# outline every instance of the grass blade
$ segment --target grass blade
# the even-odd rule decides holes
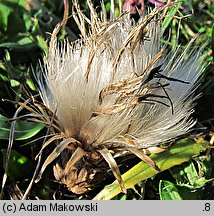
[[[151,155],[151,159],[157,164],[161,171],[166,170],[176,165],[178,165],[188,161],[193,157],[199,155],[201,151],[205,151],[208,145],[205,141],[201,138],[196,141],[195,140],[186,138],[178,141],[173,145],[171,146],[165,151],[161,153]],[[126,188],[133,188],[137,183],[141,181],[149,178],[159,173],[146,163],[142,161],[133,167],[125,173],[122,176],[123,181]],[[120,187],[117,181],[115,181],[110,185],[106,186],[103,190],[94,197],[94,200],[109,200],[118,195],[121,191]]]

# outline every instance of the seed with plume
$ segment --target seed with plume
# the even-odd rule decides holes
[[[136,25],[127,14],[107,22],[105,11],[101,12],[101,20],[89,0],[88,2],[91,13],[90,21],[80,10],[78,4],[74,1],[73,15],[81,32],[81,39],[71,43],[67,41],[60,43],[53,37],[50,46],[50,51],[44,72],[45,80],[38,78],[40,92],[44,105],[55,114],[55,120],[50,124],[59,135],[55,135],[45,143],[42,150],[52,142],[58,142],[57,146],[44,163],[40,172],[38,180],[47,166],[60,155],[63,160],[54,166],[54,172],[57,180],[67,185],[69,189],[75,193],[81,194],[89,190],[93,187],[94,182],[98,181],[98,176],[106,172],[108,164],[119,183],[123,192],[126,192],[115,158],[117,156],[123,156],[124,152],[134,154],[151,165],[156,169],[159,169],[148,156],[144,154],[143,149],[156,146],[161,143],[171,140],[187,132],[196,122],[190,117],[193,112],[193,94],[198,85],[198,79],[202,66],[199,52],[190,48],[193,40],[181,54],[178,49],[168,53],[165,48],[161,46],[159,22],[155,18],[162,10],[166,9],[169,5],[154,10]]]

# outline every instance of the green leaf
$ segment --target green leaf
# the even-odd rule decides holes
[[[163,200],[196,200],[201,199],[201,190],[196,190],[191,188],[187,185],[176,185],[171,182],[165,180],[161,180],[159,183],[159,189],[160,199]]]
[[[43,126],[45,125],[32,122],[29,122],[21,120],[17,120],[16,122],[15,131],[15,135],[14,133],[15,140],[24,140],[32,137],[35,135],[45,127]],[[10,131],[10,123],[8,122],[8,118],[4,117],[5,116],[0,115],[0,139],[3,139],[8,140]]]
[[[175,7],[170,8],[162,24],[162,25],[161,29],[162,33],[163,34],[167,28],[168,28],[172,21],[173,17],[176,13],[182,4],[181,0],[180,2],[177,3]]]
[[[119,199],[122,200],[126,200],[127,198],[126,194],[125,194]]]
[[[46,55],[48,52],[48,43],[43,37],[38,35],[39,36],[36,36],[37,41],[38,45],[44,52]]]
[[[7,31],[8,23],[8,17],[9,15],[12,11],[9,7],[5,6],[1,1],[0,4],[0,31],[6,32]]]
[[[23,155],[12,149],[11,154],[11,155],[8,168],[8,176],[9,176],[11,180],[17,180],[17,178],[23,178],[21,177],[28,178],[30,177],[32,173],[31,173],[34,167],[33,162]],[[1,152],[2,153],[4,162],[5,162],[7,151],[6,149],[2,149]]]
[[[178,185],[180,184],[176,185],[177,188],[181,197],[182,197],[182,200],[200,200],[201,198],[201,190],[198,190],[190,188],[188,185]]]
[[[186,138],[178,141],[171,146],[163,152],[158,154],[153,154],[150,156],[152,160],[154,160],[160,169],[162,171],[166,170],[176,165],[178,165],[188,161],[193,157],[199,155],[201,151],[206,150],[207,146],[207,142],[201,138],[196,141],[195,140]],[[126,188],[133,188],[137,183],[141,181],[149,178],[157,174],[158,172],[146,163],[142,161],[133,167],[121,176],[123,180]],[[94,199],[97,200],[107,200],[111,199],[120,193],[121,191],[120,187],[117,181],[115,181],[110,185],[106,186]]]
[[[16,48],[24,50],[29,49],[35,46],[36,44],[35,40],[32,36],[28,35],[23,35],[25,36],[20,36],[14,37],[13,41],[9,41],[1,43],[0,42],[0,47],[9,48]]]
[[[24,13],[23,16],[23,18],[25,22],[25,27],[27,31],[30,30],[31,26],[32,23],[30,14],[28,13]]]
[[[2,3],[3,4],[11,10],[11,13],[8,15],[7,20],[7,25],[6,38],[11,40],[12,39],[19,33],[23,33],[27,31],[27,27],[29,27],[29,18],[27,21],[25,14],[27,14],[30,12],[26,11],[26,6],[27,2],[24,0],[3,0]],[[24,22],[28,21],[27,22],[27,23]]]
[[[161,180],[159,184],[159,189],[160,199],[163,200],[182,200],[182,199],[177,188],[174,184],[170,182],[165,180]]]
[[[111,3],[109,2],[107,3],[106,4],[106,11],[109,12],[110,12],[111,7]]]
[[[194,165],[192,161],[190,164],[189,162],[189,165],[184,168],[184,171],[186,174],[190,184],[194,186],[195,182],[199,177]]]
[[[196,180],[194,183],[194,188],[202,188],[207,182],[207,181],[205,177],[201,177],[197,179]]]
[[[26,83],[31,90],[36,91],[36,88],[32,80],[28,78],[27,80],[26,78]]]
[[[174,167],[171,169],[170,170],[170,171],[172,175],[176,180],[179,183],[177,184],[185,185],[190,188],[194,189],[203,187],[207,181],[205,177],[201,176],[200,177],[200,172],[198,175],[198,173],[193,162],[189,162],[191,163],[187,163],[182,166]]]

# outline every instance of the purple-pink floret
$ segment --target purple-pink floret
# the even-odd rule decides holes
[[[123,6],[123,11],[131,10],[130,11],[130,13],[133,14],[137,12],[137,8],[140,8],[143,13],[144,11],[145,1],[143,0],[126,0]],[[151,3],[157,6],[157,7],[161,7],[165,5],[167,2],[167,0],[158,0],[160,1],[154,0],[147,0]]]
[[[158,7],[161,7],[165,5],[167,1],[162,0],[160,1],[153,0],[149,0],[150,3],[154,4]]]

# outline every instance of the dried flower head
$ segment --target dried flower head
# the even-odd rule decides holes
[[[51,138],[45,142],[40,153],[52,142],[56,142],[57,146],[44,162],[37,180],[39,180],[47,165],[56,159],[60,158],[54,167],[54,173],[57,180],[67,185],[72,192],[80,194],[89,190],[99,181],[103,180],[98,178],[106,172],[108,164],[114,175],[120,184],[122,191],[126,192],[115,158],[126,153],[133,154],[145,161],[158,170],[156,164],[145,154],[143,150],[175,138],[185,133],[195,124],[195,120],[190,117],[193,111],[193,94],[197,86],[197,82],[201,68],[200,53],[190,49],[191,44],[181,53],[177,50],[168,53],[161,45],[159,21],[155,18],[162,10],[166,9],[169,5],[154,10],[137,24],[129,18],[129,14],[125,14],[116,19],[107,20],[104,8],[99,19],[92,3],[88,0],[91,15],[90,20],[82,13],[76,1],[74,1],[73,16],[81,32],[81,39],[71,43],[67,41],[59,44],[54,34],[52,37],[49,56],[44,71],[45,80],[38,78],[40,93],[44,104],[49,110],[48,124],[55,132]]]

